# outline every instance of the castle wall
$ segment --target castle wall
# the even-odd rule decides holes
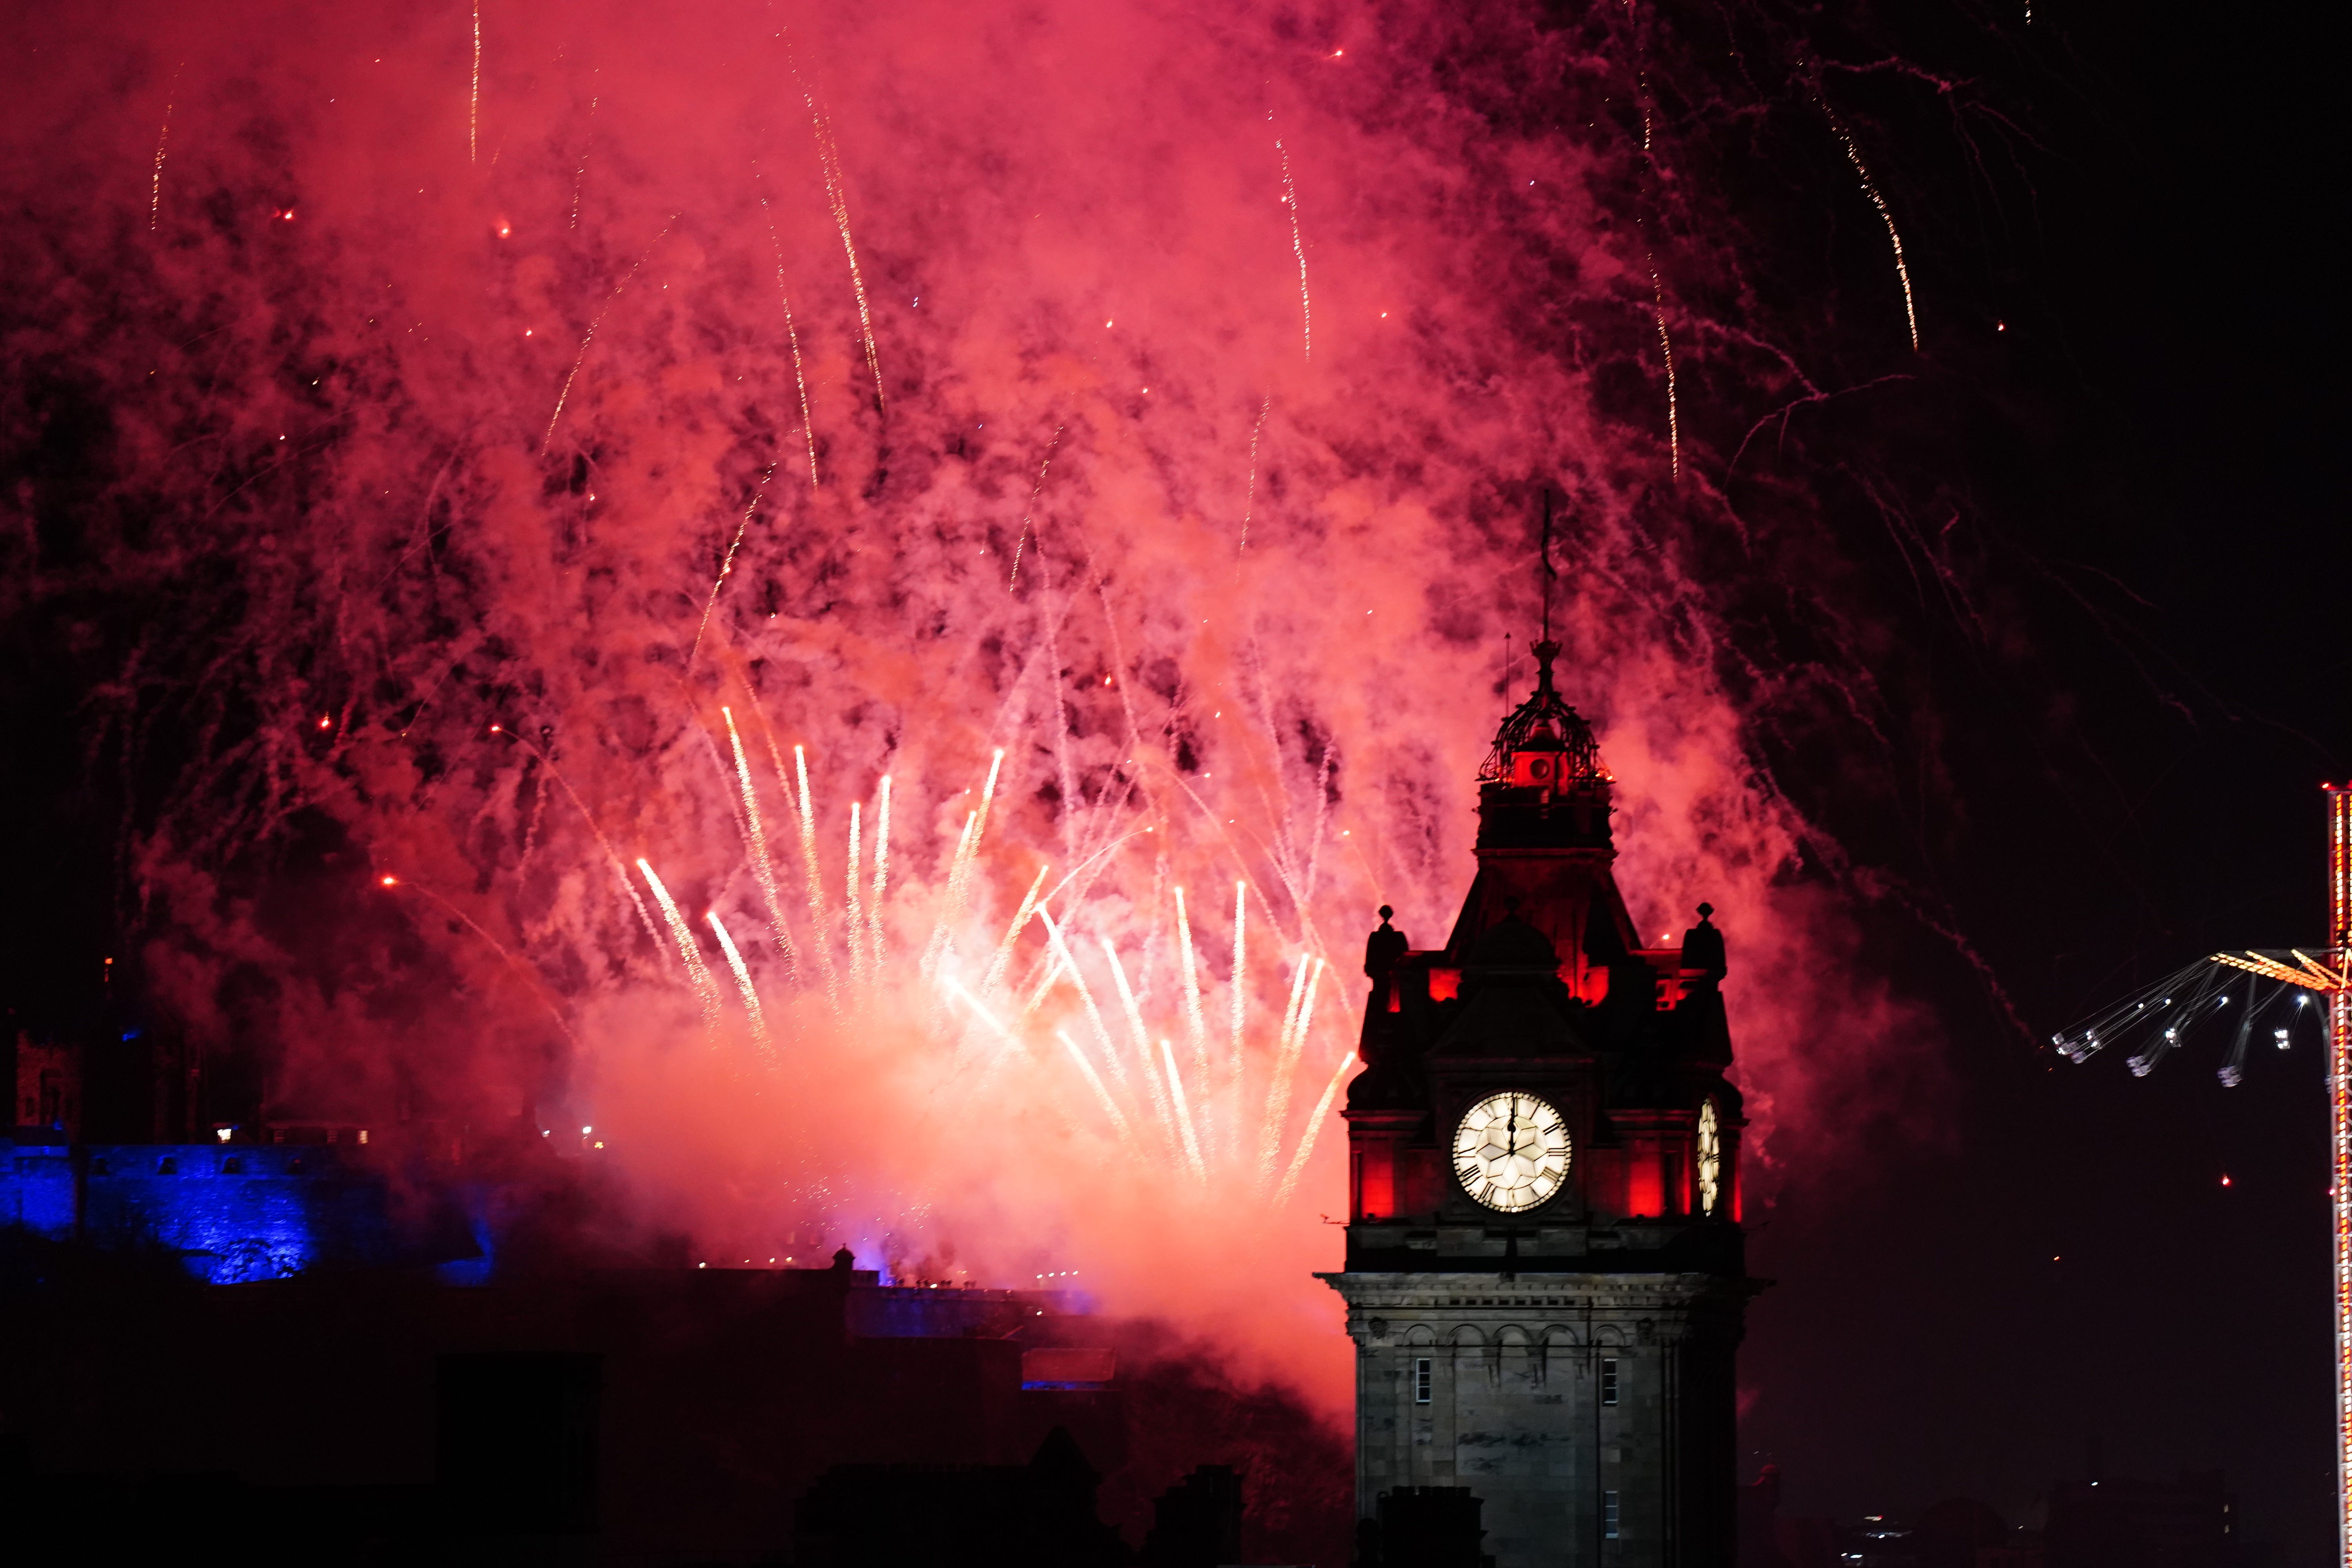
[[[409,1241],[394,1228],[387,1176],[371,1161],[351,1158],[336,1146],[226,1144],[63,1146],[19,1144],[0,1179],[0,1224],[16,1225],[57,1240],[76,1237],[111,1247],[157,1247],[177,1253],[191,1274],[210,1283],[239,1283],[290,1277],[321,1266],[352,1267],[404,1261]]]

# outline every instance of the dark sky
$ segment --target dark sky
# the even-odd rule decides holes
[[[2324,941],[2322,780],[2352,774],[2339,386],[2340,291],[2326,208],[2342,181],[2342,148],[2317,18],[2060,4],[2035,6],[2035,26],[2061,73],[2035,93],[2059,155],[2034,204],[2047,249],[2017,278],[2013,395],[2052,437],[2011,502],[2019,528],[2005,580],[2033,629],[2030,655],[1981,660],[1932,652],[1949,793],[1922,792],[1916,818],[1878,831],[1944,900],[2037,1038],[2213,948]],[[1742,1382],[1758,1393],[1744,1432],[1749,1463],[1779,1462],[1792,1512],[1904,1512],[1953,1493],[1980,1497],[2018,1522],[2053,1479],[2080,1477],[2095,1437],[2111,1471],[2160,1477],[2184,1468],[2225,1468],[2251,1532],[2312,1563],[2332,1552],[2326,1119],[2316,1036],[2256,1058],[2242,1088],[2220,1087],[2214,1038],[2135,1080],[2115,1052],[2078,1068],[2028,1047],[1949,948],[1916,932],[1890,939],[1950,1029],[1952,1090],[1931,1128],[1886,1150],[1865,1184],[1787,1197],[1754,1237],[1755,1271],[1778,1282],[1754,1309]]]

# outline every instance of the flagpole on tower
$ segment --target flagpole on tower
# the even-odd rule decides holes
[[[1541,622],[1541,641],[1550,643],[1549,621],[1552,587],[1555,573],[1550,557],[1553,512],[1551,489],[1547,482],[1543,493],[1543,515],[1539,551],[1542,612]]]

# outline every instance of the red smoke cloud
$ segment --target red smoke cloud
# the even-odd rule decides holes
[[[139,828],[134,875],[152,978],[197,1037],[260,1052],[273,1103],[310,1115],[593,1126],[645,1225],[684,1229],[717,1262],[856,1248],[902,1271],[1007,1284],[1068,1270],[1107,1304],[1222,1331],[1334,1402],[1349,1376],[1333,1301],[1307,1271],[1335,1266],[1344,1138],[1320,1097],[1355,1036],[1360,940],[1384,900],[1418,945],[1440,944],[1470,873],[1472,779],[1539,618],[1533,527],[1543,486],[1562,497],[1554,615],[1565,690],[1595,724],[1621,787],[1620,876],[1644,931],[1679,933],[1701,897],[1718,907],[1759,1184],[1821,1152],[1849,1097],[1900,1099],[1900,1078],[1853,1088],[1861,1047],[1916,1025],[1852,972],[1849,917],[1802,874],[1800,824],[1759,768],[1726,672],[1762,684],[1674,545],[1727,515],[1699,471],[1694,385],[1748,421],[1780,403],[1790,374],[1722,315],[1724,258],[1685,241],[1681,294],[1656,280],[1649,247],[1688,216],[1642,152],[1632,25],[1603,6],[1579,30],[1505,10],[1024,5],[605,7],[487,3],[456,5],[375,16],[256,5],[36,18],[11,70],[7,179],[36,222],[11,237],[11,370],[63,379],[91,413],[71,494],[16,497],[20,594],[80,594],[141,607],[96,722],[131,752],[157,725],[190,738]],[[788,940],[775,934],[721,706],[737,720]],[[1038,870],[1085,997],[1034,919],[994,957]],[[1247,889],[1244,1047],[1232,1056],[1234,886]],[[821,910],[813,917],[793,767],[805,752]],[[955,851],[997,751],[1003,771],[966,877]],[[1309,1027],[1284,1052],[1295,969],[1321,961]],[[766,1049],[706,912],[727,926],[762,1012]],[[1195,1031],[1174,920],[1181,888],[1198,947]],[[877,936],[875,821],[886,773],[891,822]],[[635,861],[676,898],[690,963]],[[71,515],[72,548],[41,543],[42,510]],[[858,885],[848,887],[850,803],[861,803]]]

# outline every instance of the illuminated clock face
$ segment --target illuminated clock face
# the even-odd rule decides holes
[[[1701,1212],[1710,1216],[1715,1215],[1721,1189],[1721,1150],[1719,1120],[1715,1102],[1710,1100],[1704,1102],[1700,1110],[1696,1132],[1696,1173]]]
[[[1454,1169],[1463,1190],[1483,1205],[1505,1213],[1525,1212],[1548,1201],[1559,1191],[1570,1166],[1572,1142],[1560,1113],[1546,1100],[1528,1093],[1512,1091],[1491,1095],[1470,1107],[1458,1124],[1453,1148]]]

